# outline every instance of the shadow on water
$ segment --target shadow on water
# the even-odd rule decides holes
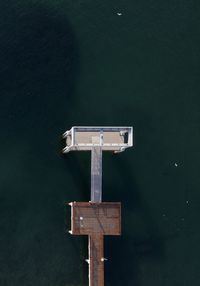
[[[29,4],[22,1],[1,1],[0,6],[0,98],[1,110],[0,114],[1,136],[1,184],[0,201],[1,205],[0,216],[0,223],[3,230],[0,247],[1,251],[0,275],[2,285],[42,285],[64,285],[68,283],[79,283],[76,266],[73,259],[76,255],[64,235],[63,224],[63,200],[68,190],[65,176],[61,181],[62,161],[57,153],[59,137],[68,124],[71,125],[67,110],[75,101],[75,89],[76,81],[79,75],[79,53],[77,41],[72,29],[64,15],[39,3]]]
[[[62,15],[40,4],[30,5],[24,7],[22,2],[18,7],[14,1],[7,1],[0,4],[1,13],[0,32],[1,43],[0,56],[1,65],[0,69],[1,111],[1,122],[10,132],[14,129],[30,138],[37,135],[45,138],[45,136],[55,136],[55,132],[64,131],[67,120],[67,111],[74,100],[74,90],[79,71],[79,55],[76,38],[65,16]]]

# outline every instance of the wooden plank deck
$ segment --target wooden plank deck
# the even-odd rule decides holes
[[[102,203],[80,202],[72,202],[71,205],[71,233],[75,235],[93,235],[97,234],[106,235],[121,235],[121,203],[104,202]]]
[[[88,259],[89,267],[89,286],[104,286],[104,235],[121,235],[121,203],[109,202],[98,203],[88,202],[74,202],[70,203],[71,209],[71,229],[70,233],[74,235],[88,235],[88,249],[89,255]]]
[[[103,235],[91,235],[93,236],[89,236],[89,242],[88,246],[89,256],[89,286],[104,286],[104,240]]]

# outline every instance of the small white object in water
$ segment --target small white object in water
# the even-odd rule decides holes
[[[120,12],[117,13],[118,16],[122,16],[122,13]]]
[[[176,163],[173,165],[176,167],[178,167],[178,164]]]
[[[187,199],[186,204],[189,204],[189,201]]]
[[[83,217],[81,215],[80,220],[83,220]]]
[[[109,259],[102,257],[104,258],[101,258],[102,263],[103,261],[107,261]]]

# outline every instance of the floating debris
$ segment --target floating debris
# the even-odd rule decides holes
[[[176,163],[173,164],[175,165],[173,166],[178,167],[178,164]]]
[[[119,16],[122,16],[122,13],[121,12],[117,12],[118,17]]]

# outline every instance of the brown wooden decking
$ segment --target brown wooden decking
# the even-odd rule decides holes
[[[89,259],[88,258],[89,266],[89,286],[104,286],[104,245],[103,235],[121,235],[121,203],[105,202],[101,203],[81,202],[74,202],[70,203],[71,207],[71,234],[78,235],[88,235],[89,237],[88,241]]]
[[[77,235],[91,235],[95,234],[108,235],[121,235],[121,203],[104,202],[102,203],[78,202],[72,202],[71,205],[71,230],[72,234]]]
[[[89,254],[89,285],[92,286],[103,286],[104,284],[104,240],[103,235],[91,235],[93,236],[89,236],[88,250]]]

